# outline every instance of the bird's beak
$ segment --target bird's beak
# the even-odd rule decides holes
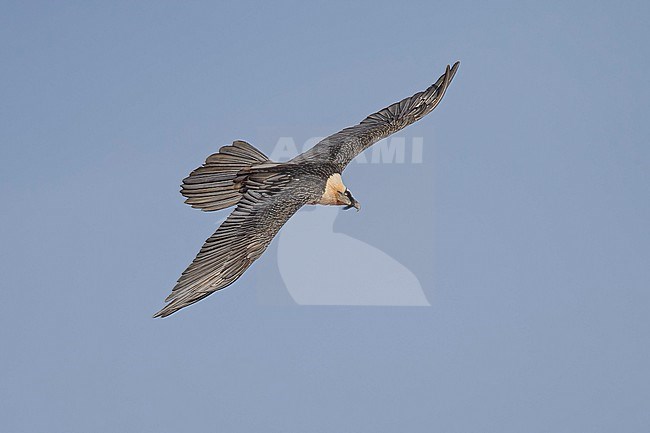
[[[351,209],[353,206],[357,211],[357,212],[359,211],[361,206],[359,202],[357,201],[352,197],[350,197],[351,203],[351,204],[345,206],[344,209],[345,210]]]

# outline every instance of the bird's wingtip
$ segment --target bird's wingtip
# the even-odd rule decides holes
[[[451,67],[451,69],[449,65],[447,66],[447,70],[449,74],[450,80],[454,77],[457,70],[460,64],[460,61],[456,61]]]
[[[153,314],[152,318],[163,318],[167,316],[166,312],[167,306],[165,307],[154,314]]]

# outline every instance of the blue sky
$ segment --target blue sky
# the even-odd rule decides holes
[[[484,4],[461,2],[254,3],[166,2],[3,2],[0,8],[0,194],[0,270],[4,300],[0,306],[1,372],[0,411],[4,432],[316,431],[575,432],[647,431],[650,427],[650,318],[650,216],[649,31],[650,6],[643,2],[495,2]],[[373,111],[425,88],[455,59],[463,64],[437,111],[402,133],[407,141],[424,138],[423,164],[350,165],[343,178],[365,208],[338,216],[333,229],[386,251],[417,275],[431,307],[297,306],[290,301],[278,270],[275,244],[235,285],[165,320],[150,319],[178,276],[225,213],[201,213],[183,204],[178,188],[181,179],[220,146],[242,138],[270,154],[280,137],[294,137],[298,144],[355,123]]]

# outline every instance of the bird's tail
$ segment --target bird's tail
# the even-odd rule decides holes
[[[213,211],[223,209],[237,204],[242,196],[235,181],[239,172],[246,168],[269,161],[268,157],[251,145],[243,141],[236,141],[231,145],[221,147],[218,153],[210,155],[202,166],[194,170],[183,182],[181,192],[186,198],[185,203],[204,211]]]

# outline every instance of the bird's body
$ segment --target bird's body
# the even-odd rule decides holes
[[[183,182],[181,191],[191,206],[207,212],[237,206],[211,237],[205,243],[192,263],[183,273],[167,299],[168,304],[153,317],[165,317],[233,283],[263,253],[282,226],[304,205],[337,205],[359,209],[360,205],[343,183],[341,173],[354,157],[373,144],[423,117],[434,109],[442,98],[458,67],[458,62],[452,67],[447,66],[445,73],[429,88],[369,116],[357,125],[345,129],[323,140],[307,151],[285,163],[272,162],[265,155],[248,143],[241,141],[222,147],[219,152],[209,156],[203,166],[196,169]]]

